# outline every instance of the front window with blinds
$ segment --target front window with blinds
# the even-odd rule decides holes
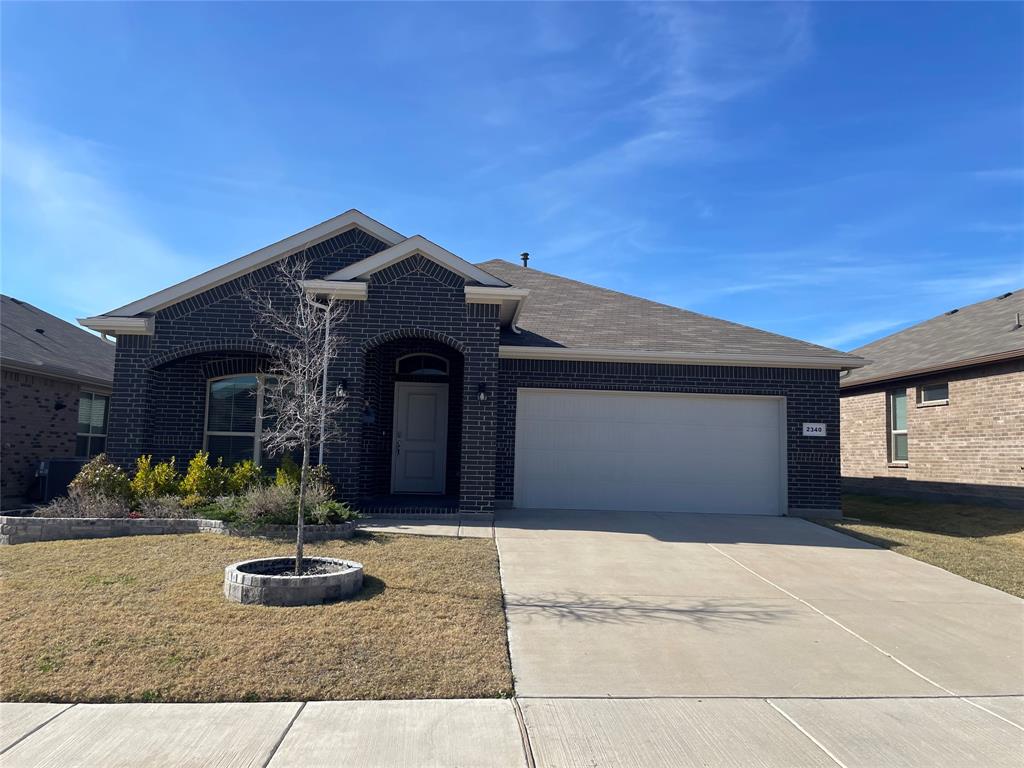
[[[105,451],[107,428],[109,397],[88,392],[82,391],[79,398],[78,420],[76,442],[76,457],[91,458]]]
[[[907,395],[905,390],[889,393],[889,400],[890,462],[907,462],[908,456],[907,409]]]
[[[260,438],[264,377],[254,374],[250,374],[210,380],[208,389],[205,443],[212,464],[221,458],[226,466],[248,459],[260,464]]]

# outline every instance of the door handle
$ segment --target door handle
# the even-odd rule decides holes
[[[401,448],[401,440],[397,438],[396,443],[396,454],[400,456]]]

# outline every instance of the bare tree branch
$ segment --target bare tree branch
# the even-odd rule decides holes
[[[304,508],[311,448],[322,441],[326,442],[340,434],[338,417],[347,405],[345,392],[340,389],[324,393],[322,387],[323,378],[345,341],[330,328],[338,329],[347,317],[347,309],[333,299],[324,307],[307,294],[302,284],[309,272],[310,262],[306,252],[282,261],[277,266],[276,280],[270,281],[262,291],[251,289],[244,293],[255,309],[254,334],[269,351],[271,361],[264,387],[264,413],[269,415],[262,432],[262,442],[268,454],[275,455],[300,448],[303,454],[299,496],[296,557],[296,574],[300,573],[302,563]]]

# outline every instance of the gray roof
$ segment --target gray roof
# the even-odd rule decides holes
[[[851,351],[871,361],[867,366],[852,372],[841,382],[843,386],[886,380],[918,372],[922,373],[1024,355],[1024,328],[1016,327],[1016,313],[1024,314],[1024,289],[948,312]]]
[[[3,366],[95,384],[111,385],[113,380],[115,345],[20,300],[2,294],[0,298],[0,356]]]
[[[493,260],[477,264],[483,269],[516,287],[529,289],[529,294],[517,324],[523,333],[503,332],[501,345],[588,348],[592,349],[713,354],[808,356],[848,359],[852,363],[862,362],[836,350],[599,287],[500,260]]]

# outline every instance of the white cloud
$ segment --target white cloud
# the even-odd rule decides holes
[[[15,293],[45,295],[62,307],[64,315],[97,314],[174,283],[191,270],[190,260],[166,244],[140,221],[135,202],[117,189],[101,159],[100,147],[87,141],[36,129],[13,134],[6,128],[3,143],[5,290]]]
[[[814,343],[833,348],[842,348],[854,342],[876,337],[886,331],[905,325],[908,321],[904,319],[883,318],[847,323],[828,330],[824,335],[811,339]]]
[[[974,172],[974,177],[981,180],[999,182],[1020,182],[1024,181],[1024,167],[1005,167],[1001,168],[983,170]]]

